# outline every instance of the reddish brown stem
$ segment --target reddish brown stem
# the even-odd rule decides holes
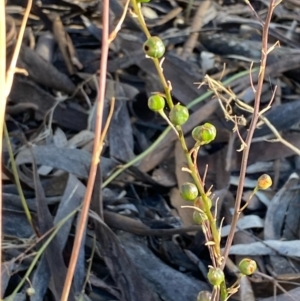
[[[80,249],[80,247],[87,221],[88,213],[97,170],[97,167],[99,163],[100,155],[100,139],[101,135],[103,111],[104,105],[106,81],[107,63],[109,44],[109,0],[103,0],[103,5],[102,18],[103,22],[102,41],[101,62],[100,67],[99,90],[97,102],[96,122],[95,131],[95,140],[94,142],[92,159],[86,191],[81,212],[74,243],[68,270],[62,294],[61,301],[67,301],[69,294],[75,270]]]
[[[266,65],[268,53],[268,39],[269,27],[274,9],[276,5],[274,0],[270,0],[270,2],[266,20],[263,26],[262,41],[262,48],[261,61],[257,89],[255,92],[255,98],[253,115],[246,140],[246,146],[243,151],[239,182],[236,197],[234,212],[232,220],[230,232],[227,239],[223,255],[224,259],[222,264],[222,268],[224,268],[226,262],[233,239],[238,220],[239,218],[241,201],[243,193],[243,187],[245,179],[246,171],[250,148],[253,136],[259,117],[260,103],[264,79]]]

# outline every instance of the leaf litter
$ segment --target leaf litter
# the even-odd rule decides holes
[[[131,161],[152,145],[168,126],[147,109],[147,98],[154,92],[162,89],[151,61],[144,56],[142,49],[144,37],[134,19],[128,14],[120,32],[110,49],[104,121],[107,120],[110,98],[116,97],[116,105],[103,152],[89,219],[72,288],[72,299],[82,295],[86,300],[165,300],[172,301],[195,300],[199,290],[209,289],[203,268],[211,263],[201,228],[193,223],[191,210],[181,208],[185,203],[181,198],[178,188],[189,176],[181,170],[185,165],[173,132],[164,133],[156,147],[102,189],[101,185],[122,165]],[[95,115],[95,100],[98,90],[101,32],[101,5],[96,1],[57,1],[49,0],[33,5],[17,66],[28,74],[16,74],[6,111],[6,121],[24,195],[38,232],[42,234],[51,229],[81,204],[84,194],[90,165]],[[202,1],[192,1],[190,14],[186,1],[152,1],[144,6],[146,21],[152,33],[160,36],[166,44],[167,50],[163,66],[166,77],[172,83],[174,100],[190,107],[190,119],[183,128],[188,137],[193,127],[209,120],[217,127],[218,135],[215,142],[201,151],[198,160],[201,173],[207,169],[207,187],[213,184],[215,192],[213,203],[218,199],[218,222],[225,216],[222,232],[223,240],[228,233],[241,161],[240,142],[232,133],[233,123],[224,119],[224,113],[206,85],[198,86],[204,79],[205,72],[217,80],[225,80],[236,72],[249,69],[252,61],[257,65],[260,58],[260,27],[247,5],[236,1],[221,4],[211,0],[198,23],[192,22]],[[246,255],[257,260],[260,273],[246,279],[241,284],[240,299],[245,301],[260,300],[292,300],[298,296],[299,272],[299,160],[294,151],[274,139],[267,124],[261,124],[255,133],[255,138],[251,146],[244,192],[245,201],[258,176],[267,171],[274,179],[273,189],[258,193],[238,223],[234,244],[230,250],[232,265],[228,265],[226,272],[230,278],[241,255]],[[299,69],[300,63],[298,23],[299,4],[294,1],[284,1],[277,7],[270,28],[270,46],[278,40],[281,46],[274,49],[269,56],[261,105],[267,105],[275,85],[278,86],[273,108],[264,115],[286,140],[300,149],[299,124]],[[4,163],[3,172],[7,178],[3,184],[3,232],[2,298],[7,298],[17,286],[43,241],[39,240],[24,214],[12,174],[8,151],[4,148],[3,153]],[[59,300],[71,251],[77,220],[77,216],[64,224],[39,260],[27,282],[13,300],[25,300],[27,289],[32,286],[35,292],[29,300]],[[10,61],[23,12],[20,1],[10,0],[7,4],[7,62]],[[254,97],[248,74],[228,84],[235,95],[248,104],[252,104]],[[112,24],[121,17],[124,1],[110,0]],[[251,115],[240,110],[233,102],[229,104],[236,115],[245,114],[246,126],[240,126],[240,133],[244,138]],[[192,25],[197,27],[199,35],[185,55]],[[268,1],[254,3],[257,11],[263,15]],[[258,75],[254,73],[252,79],[256,85]]]

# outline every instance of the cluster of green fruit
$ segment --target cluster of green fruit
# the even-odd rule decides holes
[[[220,286],[223,281],[225,280],[225,276],[223,271],[220,268],[210,267],[208,272],[207,277],[210,283],[214,286]],[[243,276],[247,276],[251,275],[256,271],[257,267],[256,262],[253,260],[246,258],[242,260],[241,260],[238,267],[242,275]],[[197,301],[210,301],[212,300],[212,296],[210,292],[206,291],[200,291],[197,297]]]

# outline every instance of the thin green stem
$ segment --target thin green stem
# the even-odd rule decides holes
[[[131,0],[131,4],[133,8],[134,13],[135,13],[139,23],[142,28],[142,29],[148,39],[149,37],[150,39],[151,35],[148,29],[146,24],[142,13],[141,12],[141,3],[139,3],[135,0]]]
[[[57,223],[56,227],[52,233],[46,241],[38,251],[36,255],[30,265],[22,279],[11,295],[8,297],[7,301],[13,301],[15,297],[15,296],[23,285],[33,270],[36,264],[48,246],[60,229],[65,223],[68,219],[72,217],[78,211],[81,206],[77,208],[69,214],[59,222]]]
[[[217,260],[217,264],[220,265],[221,250],[220,249],[220,237],[215,218],[213,216],[210,209],[210,201],[209,201],[204,189],[203,184],[200,180],[198,176],[198,171],[196,166],[195,166],[188,149],[186,145],[186,143],[182,129],[178,127],[177,129],[179,134],[179,139],[186,157],[188,166],[191,172],[191,174],[196,185],[199,191],[202,198],[204,207],[204,211],[207,216],[210,226],[211,229],[214,242],[214,246],[213,247],[215,251],[215,255]]]
[[[174,106],[171,95],[171,89],[164,76],[160,61],[159,59],[155,58],[151,59],[153,60],[155,66],[160,79],[162,85],[165,92],[166,96],[167,103],[170,109]],[[147,38],[147,39],[151,38],[151,35],[148,29],[141,11],[141,5],[139,2],[138,4],[136,0],[131,0],[132,5],[134,12],[136,15],[140,25],[141,26],[143,31]]]
[[[178,132],[176,128],[171,122],[167,116],[164,112],[165,111],[161,110],[158,112],[165,121],[166,119],[166,121],[169,125],[174,131],[177,136],[178,136]]]
[[[250,195],[247,201],[242,208],[241,207],[239,211],[241,212],[246,209],[246,208],[249,204],[251,200],[258,190],[259,190],[257,186],[256,186]]]
[[[21,203],[28,221],[35,233],[37,234],[37,231],[33,223],[33,220],[29,209],[24,195],[23,192],[19,178],[17,169],[12,148],[10,141],[6,124],[4,121],[4,134],[6,139],[8,151],[11,163],[12,170],[18,193],[20,197]]]
[[[154,58],[155,59],[152,59],[156,68],[157,72],[164,90],[166,95],[166,100],[168,105],[170,109],[172,109],[174,105],[171,94],[171,88],[169,84],[167,82],[163,73],[163,68],[162,70],[161,64],[159,60]]]

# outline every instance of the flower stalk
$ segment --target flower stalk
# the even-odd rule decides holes
[[[190,150],[188,149],[182,128],[182,125],[188,120],[189,116],[188,108],[180,104],[174,104],[171,93],[172,87],[170,82],[166,80],[163,71],[163,66],[165,47],[161,39],[156,36],[152,36],[148,29],[141,11],[141,3],[148,2],[151,0],[130,0],[132,5],[133,14],[137,19],[147,39],[143,45],[143,49],[146,56],[153,61],[156,70],[165,93],[159,93],[149,98],[148,105],[150,109],[160,114],[175,131],[184,153],[187,163],[187,168],[183,169],[190,173],[194,183],[184,183],[181,189],[181,194],[183,199],[194,202],[193,206],[182,206],[186,208],[194,208],[193,218],[196,223],[201,224],[212,261],[207,277],[213,286],[212,292],[200,292],[197,300],[226,301],[238,288],[239,277],[233,287],[227,288],[224,273],[225,261],[228,255],[238,217],[242,211],[246,208],[254,194],[261,189],[266,189],[272,185],[272,180],[268,175],[264,175],[259,178],[258,182],[249,199],[244,206],[240,207],[240,196],[243,189],[243,182],[241,181],[238,189],[237,196],[239,204],[235,208],[235,217],[233,222],[234,226],[227,240],[224,255],[221,251],[221,237],[214,211],[212,211],[212,201],[210,197],[211,191],[205,189],[205,174],[202,180],[197,168],[197,158],[200,147],[210,143],[215,139],[217,133],[215,127],[209,123],[195,127],[192,132],[192,136],[195,141],[194,147]],[[256,122],[251,122],[251,132],[248,136],[246,149],[244,152],[244,158],[241,171],[242,179],[245,175],[245,169],[247,162],[247,158],[249,151],[249,145],[255,128]],[[245,259],[240,266],[244,275],[250,275],[256,268],[256,263],[250,259]],[[258,86],[254,111],[256,120],[257,121],[259,115],[258,108],[261,90]],[[164,113],[165,105],[165,100],[170,110],[169,117]],[[261,84],[263,80],[264,71],[261,67],[259,82]],[[272,0],[272,6],[268,13],[269,19],[274,8],[274,0]],[[263,58],[262,66],[265,66],[267,53],[261,57]],[[268,31],[264,28],[264,34]],[[271,20],[267,19],[267,23]]]

